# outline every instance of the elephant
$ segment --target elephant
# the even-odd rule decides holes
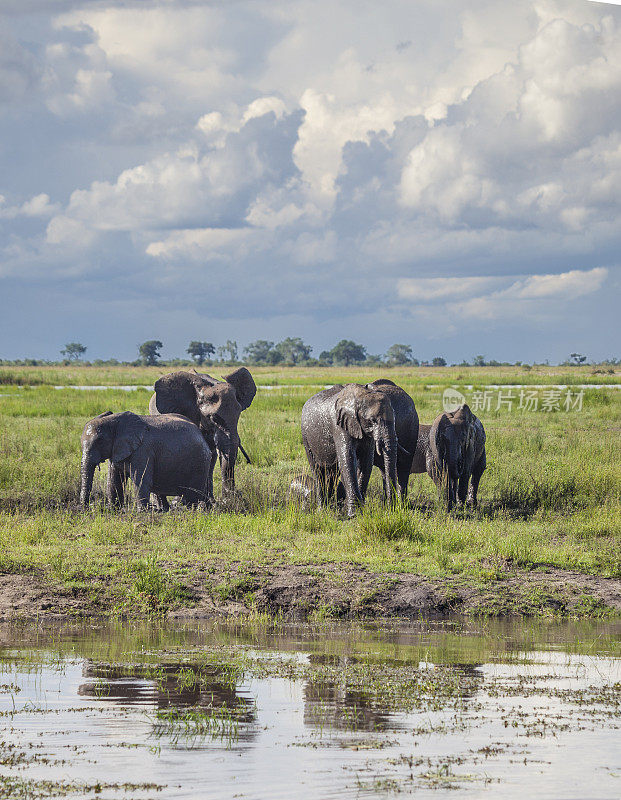
[[[81,505],[88,507],[95,467],[106,459],[110,461],[107,488],[108,500],[114,505],[122,505],[124,500],[124,481],[128,476],[137,488],[137,504],[140,509],[147,508],[151,492],[163,497],[170,495],[180,496],[182,504],[195,506],[200,503],[207,507],[213,505],[213,490],[211,479],[215,454],[196,425],[182,415],[164,414],[156,417],[137,415],[131,412],[114,413],[107,411],[86,423],[81,438],[82,459],[81,464]]]
[[[347,516],[354,516],[358,508],[363,505],[374,461],[374,450],[382,458],[384,466],[384,488],[387,501],[392,502],[398,489],[396,468],[397,456],[397,436],[395,428],[395,416],[389,399],[383,392],[369,389],[365,385],[353,384],[339,384],[315,394],[304,404],[301,417],[302,438],[309,463],[318,479],[322,501],[327,502],[336,493],[337,500],[345,500]]]
[[[397,439],[397,476],[401,499],[405,501],[407,494],[409,477],[411,473],[411,467],[418,440],[419,420],[414,401],[404,390],[389,379],[382,378],[365,385],[368,389],[383,393],[389,400],[393,409]],[[376,452],[374,458],[374,465],[384,473],[384,459]]]
[[[234,471],[238,448],[248,457],[241,446],[237,428],[241,412],[250,406],[256,394],[256,385],[249,371],[244,367],[240,367],[220,380],[194,370],[169,373],[155,382],[155,392],[149,402],[149,414],[154,415],[171,413],[182,414],[200,427],[210,447],[217,451],[221,466],[223,494],[234,491],[235,485]]]
[[[449,512],[457,501],[473,508],[477,506],[477,494],[481,476],[486,468],[485,431],[483,425],[466,404],[452,412],[444,412],[435,419],[432,425],[420,425],[417,447],[411,469],[412,473],[427,472],[434,481],[439,491],[441,499],[445,499]]]

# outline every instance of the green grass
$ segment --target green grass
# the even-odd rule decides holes
[[[572,367],[563,366],[459,367],[284,367],[260,367],[250,366],[251,370],[257,384],[278,386],[303,385],[321,385],[342,382],[366,382],[380,376],[390,377],[398,383],[417,384],[422,388],[425,384],[472,384],[476,385],[493,384],[618,384],[620,379],[619,369],[597,368],[592,366]],[[0,385],[21,386],[50,385],[80,386],[103,385],[152,385],[163,373],[188,367],[85,366],[77,364],[72,366],[0,366]],[[218,377],[230,372],[236,367],[223,364],[215,364],[198,369]]]
[[[244,502],[240,511],[207,514],[184,512],[161,515],[114,513],[97,504],[86,513],[77,510],[81,430],[88,419],[105,410],[147,412],[149,391],[53,389],[54,383],[151,383],[161,372],[145,368],[2,368],[0,376],[35,383],[34,376],[49,382],[27,388],[4,384],[0,393],[0,571],[36,571],[60,583],[80,585],[104,576],[119,597],[160,610],[184,599],[177,575],[211,560],[257,563],[308,563],[349,562],[380,571],[408,571],[434,575],[462,575],[492,581],[503,563],[526,569],[550,566],[621,578],[621,554],[619,530],[621,415],[621,392],[617,389],[587,390],[582,412],[493,411],[480,415],[487,431],[488,468],[481,482],[479,511],[445,515],[437,506],[435,489],[426,474],[410,478],[410,507],[390,511],[382,505],[379,473],[374,470],[367,507],[354,521],[343,520],[331,509],[304,510],[287,494],[291,478],[307,469],[299,428],[300,411],[305,400],[319,388],[336,380],[370,380],[387,373],[413,395],[422,422],[431,422],[441,408],[441,392],[450,381],[464,386],[477,376],[477,383],[530,382],[588,382],[587,370],[560,368],[522,372],[518,369],[382,370],[257,369],[258,383],[287,384],[278,389],[260,389],[252,406],[241,418],[240,435],[253,464],[238,463],[237,482]],[[95,496],[101,492],[106,471],[104,465],[95,480]],[[233,593],[252,594],[252,588],[237,587]]]

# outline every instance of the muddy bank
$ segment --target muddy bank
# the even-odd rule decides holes
[[[147,616],[154,613],[173,619],[199,619],[223,615],[238,616],[253,612],[280,614],[292,619],[321,618],[377,618],[384,617],[410,619],[423,615],[440,616],[458,613],[473,615],[504,616],[520,615],[579,617],[617,615],[621,613],[621,580],[550,568],[527,571],[514,569],[508,563],[499,578],[482,582],[464,576],[435,578],[413,574],[373,572],[352,564],[261,565],[210,562],[183,570],[166,564],[159,565],[166,585],[175,589],[159,595],[135,594],[130,588],[113,585],[109,579],[95,578],[79,586],[55,585],[40,574],[0,574],[0,621],[37,617],[48,618],[119,616]]]

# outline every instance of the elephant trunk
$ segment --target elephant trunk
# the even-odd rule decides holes
[[[222,442],[223,446],[218,448],[220,452],[222,475],[222,488],[224,493],[231,492],[235,489],[235,476],[234,471],[239,445],[239,438],[232,434],[227,437],[226,442]]]
[[[383,458],[384,464],[384,488],[385,496],[389,504],[394,503],[395,498],[399,492],[399,487],[396,468],[398,447],[396,433],[394,426],[385,424],[379,427],[378,434],[375,442],[378,454]]]
[[[92,486],[95,468],[100,463],[98,458],[85,449],[82,456],[81,467],[81,483],[80,502],[84,509],[88,507]]]

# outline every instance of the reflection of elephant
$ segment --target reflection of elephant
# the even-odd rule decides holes
[[[130,412],[114,413],[106,412],[86,423],[82,434],[81,501],[84,506],[88,505],[95,467],[103,461],[110,459],[108,478],[108,498],[114,505],[123,503],[123,483],[128,476],[137,487],[138,507],[146,508],[151,491],[161,496],[178,495],[187,506],[203,502],[211,505],[213,498],[211,479],[215,454],[209,447],[198,427],[184,417],[176,414],[166,414],[156,417],[140,416]]]
[[[389,400],[393,409],[398,446],[397,461],[397,475],[402,500],[406,499],[409,477],[411,470],[412,461],[417,444],[419,424],[418,416],[413,399],[401,388],[388,379],[382,378],[368,384],[366,388],[383,393]],[[374,460],[374,464],[384,473],[384,459],[376,452]]]
[[[240,443],[237,427],[241,412],[250,406],[256,393],[256,385],[249,371],[244,367],[239,367],[220,381],[206,374],[182,371],[166,374],[155,383],[155,393],[149,402],[149,411],[152,415],[172,413],[181,414],[200,426],[209,444],[217,450],[220,460],[224,493],[235,488],[234,470],[237,453]]]
[[[214,665],[193,664],[186,662],[158,664],[155,671],[153,665],[127,665],[87,662],[82,675],[91,680],[79,686],[78,695],[128,705],[142,704],[155,705],[159,708],[187,709],[204,707],[215,710],[222,708],[232,711],[239,722],[253,722],[255,718],[253,703],[236,692],[236,686],[230,684],[230,675],[225,668]]]
[[[391,709],[389,703],[380,703],[358,686],[353,675],[351,682],[347,680],[347,668],[358,664],[359,660],[355,657],[318,654],[310,654],[308,658],[310,664],[319,666],[328,665],[332,668],[323,678],[306,682],[304,689],[304,724],[308,726],[326,727],[354,731],[384,731],[390,722],[391,728],[399,728],[399,723],[390,717]],[[329,677],[331,673],[339,677]]]
[[[357,507],[363,504],[374,461],[374,449],[381,458],[384,466],[384,487],[387,500],[392,501],[398,484],[396,471],[397,445],[394,413],[390,402],[385,394],[358,384],[334,385],[307,400],[302,410],[301,425],[303,442],[309,462],[319,481],[322,501],[327,502],[336,490],[337,500],[346,499],[347,516],[354,516]]]
[[[441,497],[445,497],[449,511],[457,501],[476,508],[478,487],[483,472],[486,468],[485,433],[482,423],[471,411],[467,405],[463,405],[454,412],[445,412],[437,417],[431,426],[421,426],[421,440],[428,436],[428,444],[426,448],[421,441],[413,465],[419,467],[423,449],[425,453],[426,469],[438,487]]]

